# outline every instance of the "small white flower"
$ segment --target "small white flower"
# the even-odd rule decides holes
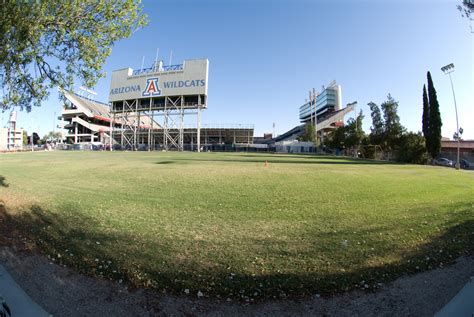
[[[197,296],[200,297],[204,296],[202,292],[200,291],[198,291]]]

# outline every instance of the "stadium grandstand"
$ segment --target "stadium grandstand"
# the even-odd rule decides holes
[[[336,81],[332,81],[327,87],[323,86],[321,92],[317,92],[313,89],[309,94],[309,99],[303,105],[299,107],[299,117],[301,124],[278,136],[274,140],[276,143],[281,142],[292,142],[297,140],[305,131],[305,125],[309,123],[315,125],[318,140],[321,144],[324,143],[324,138],[334,129],[343,125],[345,115],[354,110],[355,103],[349,104],[343,108],[342,105],[342,99],[341,86],[336,83]]]
[[[114,115],[110,110],[109,105],[78,94],[66,91],[62,91],[64,98],[64,105],[60,119],[62,123],[60,127],[65,130],[64,138],[68,144],[79,144],[98,143],[108,146],[111,142],[114,149],[141,150],[159,150],[163,149],[164,132],[161,124],[147,116],[140,116],[135,113],[129,113],[125,116]],[[202,150],[212,150],[236,148],[247,146],[253,142],[254,126],[242,124],[210,124],[200,127],[201,146]],[[184,150],[197,150],[197,126],[185,126],[183,131]],[[125,140],[136,137],[137,148],[132,148]],[[177,134],[179,129],[175,129],[169,133]],[[114,131],[112,141],[110,137],[112,129]]]

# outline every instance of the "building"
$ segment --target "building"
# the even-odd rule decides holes
[[[123,119],[124,125],[121,130],[116,131],[114,126],[110,127],[113,140],[116,133],[120,133],[124,145],[133,149],[137,148],[141,142],[153,148],[161,141],[161,147],[165,150],[175,149],[181,152],[185,147],[185,119],[196,116],[195,126],[197,131],[195,140],[191,140],[191,144],[196,142],[198,151],[201,149],[200,142],[200,121],[201,111],[207,108],[207,89],[209,61],[205,59],[185,60],[182,64],[170,65],[165,66],[162,61],[157,61],[149,68],[134,70],[130,68],[119,69],[113,72],[110,86],[109,101],[111,105],[111,113],[113,122],[116,118]],[[141,129],[132,124],[146,117],[152,123],[157,123],[163,136],[160,140],[153,138],[153,134],[149,131],[148,135],[143,135]]]
[[[444,157],[456,161],[457,157],[457,148],[458,144],[457,141],[447,139],[443,138],[441,144],[440,157]],[[465,159],[471,162],[474,162],[474,140],[461,140],[459,146],[460,144],[460,159]]]
[[[11,150],[17,150],[22,149],[23,145],[23,129],[18,129],[14,131],[9,130],[11,129],[5,128],[0,128],[0,150],[4,151]]]
[[[134,70],[130,68],[119,69],[113,72],[109,97],[111,119],[113,123],[120,119],[123,124],[119,126],[111,124],[110,132],[112,140],[120,141],[120,146],[135,149],[141,147],[180,151],[185,150],[217,149],[226,146],[252,143],[254,126],[241,124],[201,126],[201,111],[207,109],[207,101],[209,62],[207,59],[191,59],[175,65],[164,65],[162,61],[157,61],[149,68]],[[133,124],[142,120],[148,120],[145,126]],[[196,120],[191,125],[184,120]]]
[[[325,117],[334,112],[336,112],[342,109],[342,97],[341,86],[334,81],[329,84],[327,88],[323,87],[321,92],[319,93],[313,90],[310,94],[310,100],[308,101],[299,108],[299,116],[300,122],[305,123],[314,121],[315,113],[318,121],[322,122]]]
[[[16,123],[17,119],[17,115],[16,111],[11,111],[9,119],[8,126],[0,129],[0,150],[5,151],[12,151],[19,150],[23,148],[23,136],[24,130],[16,127]]]
[[[164,130],[158,121],[151,121],[150,116],[139,116],[135,113],[129,113],[125,116],[114,115],[110,110],[109,105],[75,93],[63,91],[64,101],[62,113],[60,117],[61,123],[58,127],[63,128],[64,138],[68,144],[94,143],[98,142],[108,146],[111,142],[116,149],[134,149],[126,140],[136,138],[137,149],[163,149]],[[254,126],[242,124],[210,124],[201,126],[200,131],[200,137],[203,141],[201,148],[205,150],[219,150],[230,149],[253,143]],[[183,141],[185,150],[197,150],[197,126],[185,126],[183,130]],[[175,135],[179,133],[178,129],[171,129],[170,134]],[[113,130],[113,141],[109,138]]]
[[[299,137],[305,133],[305,124],[314,124],[318,142],[323,146],[325,137],[334,129],[343,125],[345,115],[354,110],[354,103],[350,104],[342,108],[342,91],[340,86],[334,80],[327,87],[323,87],[320,93],[314,90],[310,91],[309,98],[303,105],[299,107],[299,119],[302,124],[297,126],[278,136],[274,140],[276,148],[286,152],[297,152],[306,151],[311,152],[315,151],[314,147],[302,146],[296,142]]]
[[[61,128],[65,129],[65,138],[68,143],[92,143],[99,142],[114,149],[141,150],[145,149],[176,150],[217,150],[248,149],[253,140],[254,126],[243,124],[217,124],[201,126],[201,111],[207,109],[207,88],[209,61],[205,59],[191,59],[179,64],[165,66],[162,61],[156,61],[151,67],[142,69],[122,68],[112,73],[108,104],[96,101],[85,96],[65,91],[62,92],[65,98],[64,106],[61,116]],[[185,122],[185,118],[197,120],[192,123]]]
[[[67,143],[76,144],[74,143],[110,142],[110,128],[111,118],[108,104],[103,103],[63,90],[64,102],[62,113],[60,117],[61,123],[60,128],[64,129],[63,138]]]

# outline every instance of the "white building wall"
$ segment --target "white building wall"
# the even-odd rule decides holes
[[[9,129],[7,128],[0,128],[0,150],[4,151],[9,149],[8,147],[9,143],[17,149],[21,149],[23,146],[23,129],[16,129],[15,134],[13,138],[13,134],[14,133],[10,134],[10,141],[9,138]]]
[[[295,140],[291,140],[293,141],[286,141],[276,142],[275,145],[275,149],[277,153],[309,153],[314,151],[314,144],[311,142],[302,142]]]

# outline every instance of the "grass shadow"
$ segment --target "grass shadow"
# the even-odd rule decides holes
[[[6,178],[4,176],[0,175],[0,186],[3,187],[9,187],[9,184],[5,182]]]
[[[243,274],[238,271],[231,275],[229,269],[234,263],[220,263],[212,266],[192,258],[183,258],[179,248],[173,248],[174,239],[158,238],[151,241],[138,235],[132,235],[113,227],[105,227],[84,212],[78,204],[73,203],[65,204],[61,213],[53,213],[37,205],[32,205],[26,211],[20,212],[9,211],[4,204],[0,202],[0,230],[6,239],[0,239],[0,244],[15,244],[27,248],[37,249],[56,263],[70,266],[79,272],[117,281],[127,281],[131,286],[146,287],[182,295],[185,288],[195,294],[201,290],[207,295],[217,295],[242,299],[278,297],[295,297],[320,293],[332,293],[361,287],[361,280],[371,288],[375,288],[377,283],[392,280],[402,275],[414,273],[435,267],[441,263],[447,263],[468,252],[473,252],[474,238],[472,231],[474,220],[469,218],[459,222],[418,248],[407,251],[400,262],[376,266],[353,263],[357,268],[346,272],[330,273],[302,269],[295,274],[277,273],[279,269],[277,265],[264,274]],[[303,259],[308,256],[314,256],[315,252],[290,254],[287,250],[283,250],[276,240],[270,238],[253,243],[266,246],[272,257],[293,256]],[[313,232],[312,237],[315,242],[328,238],[328,232]],[[391,250],[387,248],[380,256],[390,254]],[[227,252],[223,249],[214,252]]]
[[[164,164],[162,165],[168,164],[172,164],[176,162],[172,161],[168,160],[169,161],[160,161],[155,164]]]
[[[294,159],[294,157],[266,157],[264,156],[259,159],[251,159],[235,157],[221,158],[209,157],[211,158],[199,158],[195,157],[185,158],[175,158],[170,161],[159,161],[154,164],[169,164],[181,162],[205,162],[220,163],[224,162],[243,163],[263,163],[266,161],[271,164],[304,164],[327,165],[402,165],[398,163],[381,161],[374,161],[358,159],[347,159],[349,158],[341,159],[334,159],[330,157],[311,157],[311,159],[305,158],[304,160],[300,159]]]

